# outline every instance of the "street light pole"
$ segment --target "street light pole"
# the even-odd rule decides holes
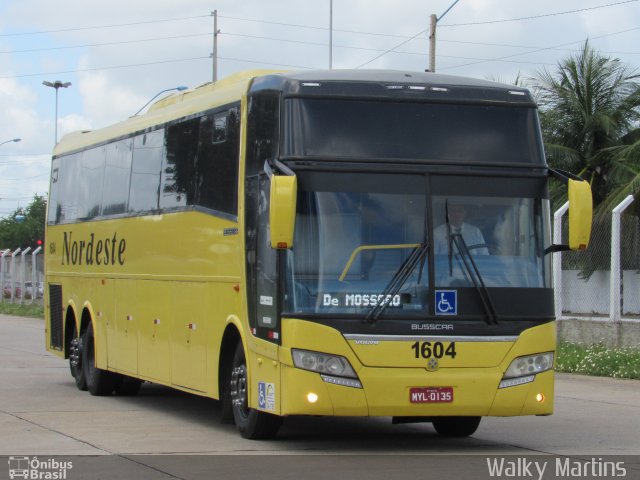
[[[20,142],[21,140],[21,138],[16,138],[8,140],[1,142],[0,141],[0,146],[8,143],[15,142]]]
[[[54,82],[43,81],[42,84],[48,87],[54,88],[56,93],[55,94],[55,144],[59,143],[58,142],[57,124],[58,120],[58,92],[59,88],[67,88],[72,85],[70,82],[61,82],[59,79]]]

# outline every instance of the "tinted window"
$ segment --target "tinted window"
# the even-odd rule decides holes
[[[59,221],[59,217],[60,213],[59,208],[59,194],[60,178],[59,176],[61,168],[61,162],[60,158],[54,158],[52,161],[52,166],[50,184],[49,197],[47,206],[48,210],[47,219],[49,223]]]
[[[195,176],[198,146],[200,118],[197,118],[169,126],[166,130],[165,141],[166,150],[162,168],[160,194],[160,208],[169,208],[193,205],[196,189],[196,180]]]
[[[267,93],[252,96],[249,100],[249,109],[248,120],[246,174],[247,176],[254,175],[263,169],[265,160],[274,158],[278,152],[279,122],[279,104],[280,98],[278,94]]]
[[[159,195],[160,181],[164,151],[164,130],[157,130],[135,137],[133,145],[133,155],[131,175],[131,182],[128,207],[130,212],[141,212],[159,209]]]
[[[56,215],[57,219],[61,222],[77,220],[80,207],[79,202],[77,185],[80,171],[80,154],[74,154],[59,158],[58,181],[58,188],[59,200]]]
[[[237,211],[237,190],[239,142],[239,122],[237,110],[235,108],[225,112],[202,117],[200,127],[200,140],[198,145],[196,199],[196,204],[215,210],[235,215]],[[224,141],[216,132],[220,126],[222,117],[224,118],[225,132]]]
[[[102,207],[103,205],[102,214],[107,215],[125,213],[127,209],[131,171],[132,149],[133,139],[128,139],[109,144],[106,148],[106,159],[104,189]]]
[[[499,162],[544,163],[540,146],[536,113],[534,108],[422,103],[313,99],[289,99],[287,103],[285,155],[335,157],[426,159],[431,160],[493,163]]]
[[[80,166],[80,177],[81,181],[76,182],[76,187],[78,194],[78,218],[92,218],[101,214],[104,177],[106,146],[91,149],[79,154]]]

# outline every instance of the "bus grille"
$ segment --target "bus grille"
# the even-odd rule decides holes
[[[51,321],[50,330],[50,338],[51,348],[59,350],[62,350],[63,346],[63,323],[62,292],[62,286],[50,284],[49,289],[50,317]]]

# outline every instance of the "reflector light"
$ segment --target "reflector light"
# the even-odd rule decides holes
[[[288,247],[287,243],[285,242],[278,242],[277,247],[279,249],[287,249]]]

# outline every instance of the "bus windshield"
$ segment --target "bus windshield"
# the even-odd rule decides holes
[[[544,256],[544,249],[548,244],[548,200],[531,198],[488,196],[429,195],[424,188],[420,193],[404,182],[405,192],[369,191],[339,187],[340,191],[299,191],[298,198],[294,248],[287,252],[287,286],[285,298],[285,311],[312,314],[354,314],[365,317],[382,304],[385,318],[433,315],[431,304],[434,288],[478,288],[469,264],[474,263],[484,288],[495,289],[550,289],[549,256]],[[361,186],[372,182],[362,181]]]

